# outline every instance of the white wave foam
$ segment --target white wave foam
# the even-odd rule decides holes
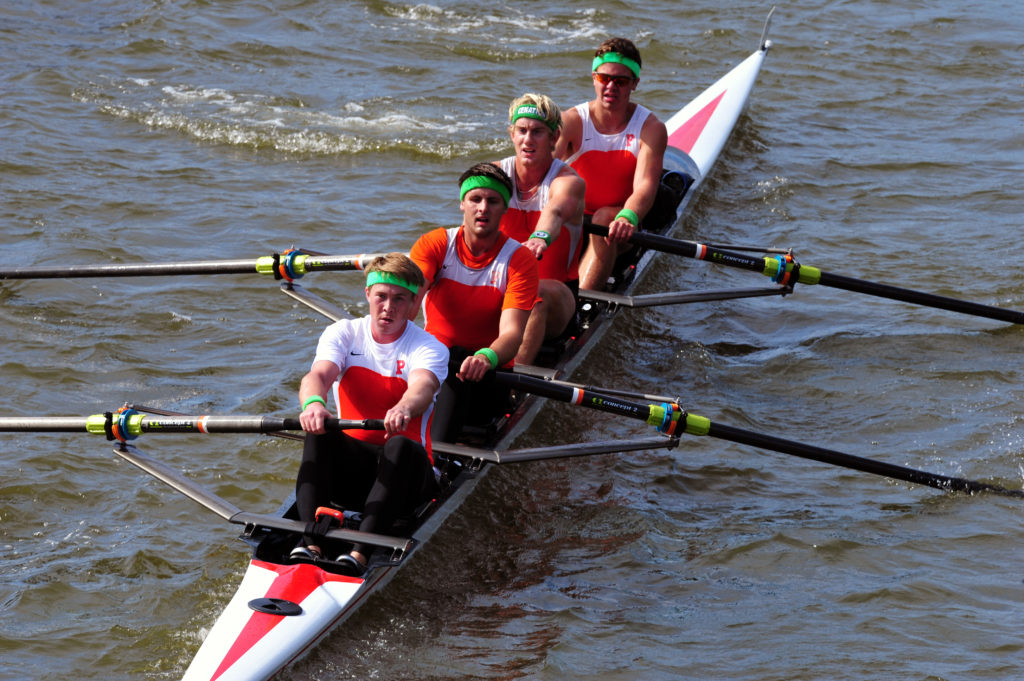
[[[256,148],[268,148],[291,153],[331,154],[406,148],[447,157],[456,148],[473,149],[490,142],[470,139],[457,145],[439,144],[437,140],[454,137],[469,138],[483,131],[489,135],[494,128],[477,117],[460,117],[421,102],[406,104],[378,98],[364,102],[348,101],[336,111],[311,108],[293,97],[294,104],[281,104],[289,98],[259,93],[239,93],[220,88],[199,87],[185,84],[163,84],[150,80],[130,79],[107,86],[95,84],[74,94],[77,100],[100,103],[99,111],[118,118],[134,121],[153,129],[174,131],[205,142]]]
[[[506,5],[503,9],[506,13],[469,13],[428,4],[418,4],[409,6],[393,5],[384,10],[390,18],[402,20],[412,25],[419,31],[444,35],[457,35],[472,31],[483,32],[495,38],[491,43],[504,44],[529,45],[533,51],[539,45],[556,45],[574,41],[585,41],[608,34],[609,28],[601,25],[602,11],[592,8],[577,10],[571,18],[526,13]],[[390,24],[379,28],[393,31],[406,30],[405,26]]]

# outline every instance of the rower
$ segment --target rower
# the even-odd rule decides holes
[[[493,383],[493,369],[512,365],[522,343],[528,319],[537,300],[538,288],[537,264],[533,252],[500,232],[500,222],[511,196],[512,182],[502,169],[491,163],[478,163],[464,172],[459,179],[462,222],[458,227],[436,229],[421,236],[412,247],[410,256],[422,270],[428,283],[423,305],[425,328],[449,348],[451,355],[448,375],[437,402],[432,439],[453,442],[465,423],[487,423],[507,408],[510,391]]]
[[[412,322],[426,280],[417,265],[404,254],[392,253],[375,258],[367,267],[365,294],[371,312],[358,320],[343,319],[326,328],[320,338],[312,367],[300,382],[299,397],[302,409],[299,420],[306,433],[303,457],[296,483],[296,502],[300,520],[314,524],[320,507],[337,506],[363,512],[359,531],[386,534],[397,521],[437,495],[438,487],[433,466],[430,432],[434,401],[447,374],[448,352],[442,344]],[[383,419],[385,431],[358,430],[325,433],[326,397],[332,386],[339,419]],[[358,544],[337,559],[345,573],[359,576],[365,571],[371,549]],[[293,559],[314,561],[324,558],[317,535],[309,533],[291,553]]]
[[[639,51],[629,39],[612,37],[597,48],[591,66],[596,98],[566,111],[563,117],[563,130],[554,155],[571,165],[586,182],[585,213],[594,224],[608,226],[608,237],[591,235],[580,262],[580,288],[603,291],[618,255],[629,248],[628,241],[654,203],[659,184],[667,141],[666,126],[644,107],[629,100],[637,87],[642,63]]]
[[[513,101],[509,109],[509,130],[515,154],[496,163],[509,175],[513,185],[509,206],[501,221],[502,233],[524,244],[534,255],[538,262],[540,300],[531,313],[521,347],[515,359],[517,364],[533,364],[543,342],[563,335],[575,315],[579,282],[579,261],[582,239],[585,183],[573,169],[553,156],[561,131],[562,119],[560,108],[546,95],[527,93]]]

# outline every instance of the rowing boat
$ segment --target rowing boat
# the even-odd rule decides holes
[[[309,651],[327,632],[350,616],[373,593],[385,585],[475,488],[493,465],[515,461],[673,446],[674,438],[661,436],[611,443],[583,443],[533,450],[508,451],[510,446],[535,418],[543,400],[522,394],[511,412],[481,433],[474,445],[434,443],[444,486],[442,494],[403,528],[409,539],[361,536],[350,513],[332,536],[358,539],[377,548],[363,577],[345,576],[332,561],[291,562],[287,554],[296,543],[294,506],[290,500],[281,509],[281,523],[231,515],[235,509],[219,509],[223,516],[246,525],[241,537],[254,551],[241,583],[199,649],[183,678],[187,681],[254,681],[268,678]],[[758,49],[665,122],[669,135],[659,200],[645,222],[645,230],[665,235],[689,209],[742,112],[770,45],[766,24]],[[545,353],[544,368],[525,368],[552,376],[569,376],[607,329],[624,296],[628,295],[656,252],[635,248],[626,262],[619,263],[608,292],[580,292],[584,302],[579,332]],[[293,281],[282,285],[286,292],[336,320],[335,311]],[[149,460],[131,446],[119,446],[118,453],[144,468]]]

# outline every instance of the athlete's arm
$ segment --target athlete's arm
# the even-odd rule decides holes
[[[635,170],[633,191],[623,207],[634,211],[642,219],[654,204],[662,173],[664,156],[667,145],[667,131],[664,124],[651,114],[644,123],[641,132],[636,171]]]
[[[578,113],[574,107],[563,112],[562,117],[562,126],[561,133],[556,143],[554,154],[555,158],[565,161],[579,149],[582,132],[582,121]]]
[[[310,370],[301,380],[299,392],[300,406],[309,398],[317,395],[326,401],[329,390],[340,374],[340,368],[333,361],[325,360],[316,360]],[[324,421],[331,415],[325,404],[315,401],[309,404],[300,414],[300,422],[305,432],[319,434],[324,432]]]
[[[558,237],[563,224],[581,224],[583,218],[584,200],[586,185],[583,179],[569,167],[564,167],[561,173],[551,182],[549,198],[542,211],[534,230],[548,233],[552,244]],[[547,247],[547,243],[539,238],[530,238],[525,245],[539,258]]]
[[[410,250],[410,257],[425,275],[426,285],[420,288],[414,299],[414,303],[409,314],[409,321],[414,321],[417,317],[426,293],[433,284],[435,276],[443,261],[447,244],[447,237],[444,229],[436,229],[419,237]]]
[[[632,192],[621,207],[635,213],[641,221],[654,204],[661,176],[664,153],[667,146],[667,132],[665,127],[652,113],[645,121],[641,131],[640,144],[637,157],[637,165],[634,175]],[[632,236],[637,226],[624,217],[616,217],[610,222],[607,242],[625,242]]]
[[[433,401],[434,397],[440,386],[440,382],[433,372],[427,369],[413,369],[409,375],[407,388],[400,400],[385,413],[384,420],[385,430],[390,436],[404,430],[412,419],[424,413]]]
[[[522,342],[525,329],[531,310],[512,308],[507,308],[502,311],[499,323],[499,335],[488,347],[498,356],[498,366],[502,366],[513,359],[517,353]],[[470,355],[463,362],[456,376],[464,381],[479,381],[493,368],[489,359],[483,355]]]

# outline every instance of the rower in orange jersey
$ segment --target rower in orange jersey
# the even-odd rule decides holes
[[[528,93],[512,101],[509,111],[509,130],[515,154],[496,163],[510,176],[513,186],[509,206],[501,221],[501,232],[525,245],[538,260],[540,302],[533,309],[526,328],[523,342],[515,359],[518,364],[529,364],[533,362],[544,340],[555,338],[564,332],[575,314],[579,275],[585,183],[573,169],[553,156],[561,131],[561,111],[548,96]]]
[[[667,141],[666,127],[649,110],[629,99],[638,86],[642,61],[637,47],[626,38],[614,38],[601,43],[591,65],[596,98],[564,112],[562,132],[555,155],[571,165],[586,182],[586,213],[594,224],[608,225],[608,237],[591,236],[580,263],[580,288],[603,291],[611,273],[617,255],[630,247],[627,242],[655,202]]]
[[[435,410],[433,439],[452,442],[466,421],[486,421],[507,407],[509,391],[495,384],[493,369],[511,366],[520,348],[531,312],[538,299],[538,277],[536,259],[529,249],[500,232],[500,223],[511,196],[512,184],[508,175],[493,163],[478,163],[459,177],[462,224],[457,227],[436,229],[421,236],[412,247],[410,256],[422,270],[429,284],[423,302],[425,329],[449,348],[451,355],[448,380],[443,385]]]

